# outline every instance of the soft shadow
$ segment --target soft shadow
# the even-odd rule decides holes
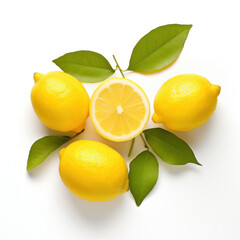
[[[108,222],[108,223],[113,220],[114,216],[118,216],[116,215],[120,212],[122,212],[124,203],[124,199],[126,199],[125,193],[112,200],[104,202],[94,202],[81,199],[76,196],[70,192],[66,189],[65,190],[64,195],[65,195],[67,199],[65,200],[69,201],[69,207],[73,208],[72,210],[78,215],[77,217],[81,216],[81,219],[83,219],[87,222],[91,223],[91,225],[95,227],[98,226],[100,227]]]
[[[194,153],[194,148],[198,146],[201,142],[205,142],[207,139],[208,134],[212,134],[210,133],[214,126],[216,118],[218,118],[218,112],[216,112],[206,123],[199,127],[190,131],[181,132],[177,131],[170,131],[173,133],[183,140],[192,148],[192,149]],[[160,167],[166,170],[166,171],[172,175],[176,175],[178,176],[184,174],[188,172],[193,172],[198,173],[201,169],[204,166],[200,166],[192,163],[189,163],[185,165],[171,165],[164,162],[160,160]],[[163,127],[167,130],[169,130],[167,128]]]
[[[62,132],[53,130],[49,128],[42,123],[39,124],[41,124],[41,128],[40,131],[44,133],[42,134],[45,136],[53,135],[51,136],[73,136],[77,133],[71,132]]]
[[[49,173],[46,172],[50,171],[49,167],[51,167],[48,165],[52,165],[55,160],[58,164],[59,158],[59,150],[62,148],[59,148],[59,149],[49,155],[44,161],[34,168],[29,170],[25,170],[27,171],[27,175],[32,179],[36,179],[35,180],[42,177],[44,175]],[[63,147],[64,147],[68,144],[67,143],[62,146]]]
[[[210,120],[201,126],[193,130],[184,132],[174,131],[170,131],[173,133],[183,140],[190,146],[194,153],[195,146],[196,147],[202,142],[203,142],[205,138],[207,141],[207,137],[214,124],[214,118],[218,116],[213,116]],[[188,172],[193,172],[198,173],[201,169],[204,166],[200,166],[192,163],[189,163],[185,165],[174,165],[168,164],[160,160],[160,168],[162,168],[172,175],[176,175],[179,176]],[[168,129],[162,126],[160,127],[164,128],[169,131]]]
[[[160,168],[162,168],[167,171],[170,175],[176,176],[180,176],[189,172],[191,172],[198,173],[201,169],[203,167],[195,164],[189,163],[185,165],[171,165],[161,161],[160,164]]]
[[[157,124],[153,123],[150,125],[149,123],[149,128],[155,128],[159,127],[164,129],[173,133],[184,141],[191,146],[194,146],[201,142],[205,139],[207,140],[207,135],[211,133],[210,132],[214,130],[214,127],[216,123],[217,119],[218,119],[221,117],[219,112],[220,111],[216,110],[212,117],[206,122],[202,125],[195,129],[188,131],[176,131],[170,130],[167,128],[162,124]]]
[[[212,117],[205,123],[197,128],[189,131],[182,132],[176,131],[172,131],[173,133],[188,143],[189,145],[194,147],[196,145],[200,142],[204,141],[204,139],[207,140],[207,135],[214,129],[215,121],[220,117],[218,111],[216,111]]]
[[[76,138],[74,138],[75,140],[79,139],[92,140],[100,142],[105,144],[114,149],[122,155],[126,155],[130,149],[131,141],[121,142],[114,142],[106,139],[99,135],[93,126],[89,117],[86,122],[85,131]]]
[[[39,165],[32,169],[28,170],[26,170],[29,177],[34,178],[38,176],[45,170],[43,169],[47,167],[43,165],[46,165],[42,163],[42,164]]]

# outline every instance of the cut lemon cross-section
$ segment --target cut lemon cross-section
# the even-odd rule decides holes
[[[150,106],[149,101],[145,93],[142,88],[132,81],[125,78],[112,78],[107,80],[100,84],[93,94],[90,105],[90,117],[95,128],[100,135],[107,139],[117,142],[126,141],[131,139],[135,137],[141,133],[145,127],[149,119],[150,111]]]

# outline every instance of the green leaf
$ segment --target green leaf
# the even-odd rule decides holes
[[[29,170],[35,167],[45,160],[49,154],[68,141],[73,138],[66,136],[46,136],[42,138],[33,143],[29,153],[27,165],[27,170]]]
[[[153,129],[148,129],[143,131],[144,134],[147,141],[151,147],[160,158],[164,161],[170,164],[175,165],[183,165],[189,163],[194,163],[200,165],[201,165],[197,160],[193,152],[186,142],[185,142],[181,139],[172,133],[160,128],[151,128]]]
[[[182,50],[187,37],[192,25],[187,25],[171,24],[169,25],[161,26],[151,31],[139,40],[139,41],[133,49],[129,64],[128,70],[132,70],[138,72],[149,72],[153,71],[160,70],[174,62],[177,58]]]
[[[136,158],[132,160],[130,164],[129,179],[129,187],[137,205],[138,206],[140,206],[145,197],[146,197],[153,188],[157,181],[158,177],[158,162],[156,158],[152,153],[148,151],[143,151],[145,152],[140,153]]]
[[[83,82],[91,83],[103,81],[104,80],[113,74],[115,71],[105,57],[98,53],[91,51],[78,51],[74,52],[68,53],[52,61],[65,72],[70,74],[77,78],[79,80]]]

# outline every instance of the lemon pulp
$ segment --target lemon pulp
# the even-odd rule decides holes
[[[112,78],[103,82],[95,91],[92,97],[90,105],[90,115],[92,122],[99,134],[106,138],[110,140],[119,142],[129,140],[135,137],[140,134],[145,127],[148,121],[150,113],[150,106],[149,101],[147,97],[142,88],[135,83],[128,79],[124,78]]]

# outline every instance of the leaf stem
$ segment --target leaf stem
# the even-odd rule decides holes
[[[81,134],[81,133],[85,131],[85,129],[81,130],[78,134],[77,132],[74,136],[70,137],[73,138]]]
[[[135,138],[133,138],[132,141],[128,155],[128,157],[130,157],[134,146],[135,140]],[[141,132],[140,136],[144,144],[144,146],[148,151],[149,149],[149,148],[147,144],[147,143],[142,135],[142,134]]]
[[[123,71],[120,67],[115,57],[115,55],[113,55],[113,57],[116,63],[117,67],[119,70],[123,78],[125,78],[124,73],[123,75]]]
[[[132,152],[135,141],[135,137],[134,139],[133,137],[130,149],[128,155],[128,157],[130,157]]]
[[[146,150],[149,150],[149,148],[143,136],[142,137],[142,133],[141,132],[140,137],[141,137],[144,144],[144,147],[148,149]]]

